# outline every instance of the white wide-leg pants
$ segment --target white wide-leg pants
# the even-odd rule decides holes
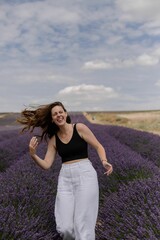
[[[93,167],[89,159],[83,159],[81,161],[69,164],[62,164],[58,180],[58,184],[56,200],[55,205],[55,218],[56,222],[57,230],[63,238],[63,240],[95,240],[95,227],[98,213],[99,201],[99,188],[98,184],[97,173]]]

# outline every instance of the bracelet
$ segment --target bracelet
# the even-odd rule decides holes
[[[101,160],[103,163],[104,161],[108,163],[108,161],[106,160]]]
[[[106,160],[102,160],[102,163],[105,162],[109,165],[112,165]]]

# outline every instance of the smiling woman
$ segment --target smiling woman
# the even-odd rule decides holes
[[[99,203],[99,188],[97,176],[97,173],[88,157],[88,144],[95,148],[103,166],[106,170],[105,174],[110,175],[113,171],[112,166],[107,160],[105,150],[88,127],[84,124],[80,123],[72,124],[69,116],[65,108],[61,102],[55,102],[48,105],[41,106],[34,111],[25,109],[21,114],[23,115],[17,121],[25,126],[22,131],[27,130],[33,131],[35,127],[40,127],[42,130],[41,141],[44,137],[48,142],[48,147],[44,159],[41,159],[36,153],[38,144],[38,140],[35,136],[30,140],[29,147],[30,154],[33,160],[43,169],[49,169],[55,160],[56,153],[60,154],[62,161],[62,166],[59,175],[57,192],[55,204],[55,215],[57,230],[64,240],[66,239],[71,240],[95,240],[95,227],[97,219]]]

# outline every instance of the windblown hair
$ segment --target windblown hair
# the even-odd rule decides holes
[[[36,110],[24,109],[21,113],[21,117],[17,119],[17,122],[22,124],[24,126],[21,132],[27,132],[25,131],[33,132],[34,128],[41,128],[42,134],[39,136],[42,142],[43,139],[47,140],[47,138],[51,138],[58,130],[59,129],[57,125],[54,123],[52,121],[51,111],[53,107],[57,106],[61,106],[65,112],[67,112],[64,106],[61,102],[56,102],[46,105],[40,105]],[[71,119],[69,115],[67,115],[66,123],[71,123]]]

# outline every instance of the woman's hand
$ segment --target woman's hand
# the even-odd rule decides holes
[[[102,163],[103,165],[106,170],[107,171],[103,174],[107,174],[107,176],[111,174],[113,172],[113,168],[111,164],[106,161],[102,161]]]
[[[29,151],[31,156],[35,155],[36,154],[36,150],[38,145],[38,141],[36,137],[32,137],[29,144]]]

